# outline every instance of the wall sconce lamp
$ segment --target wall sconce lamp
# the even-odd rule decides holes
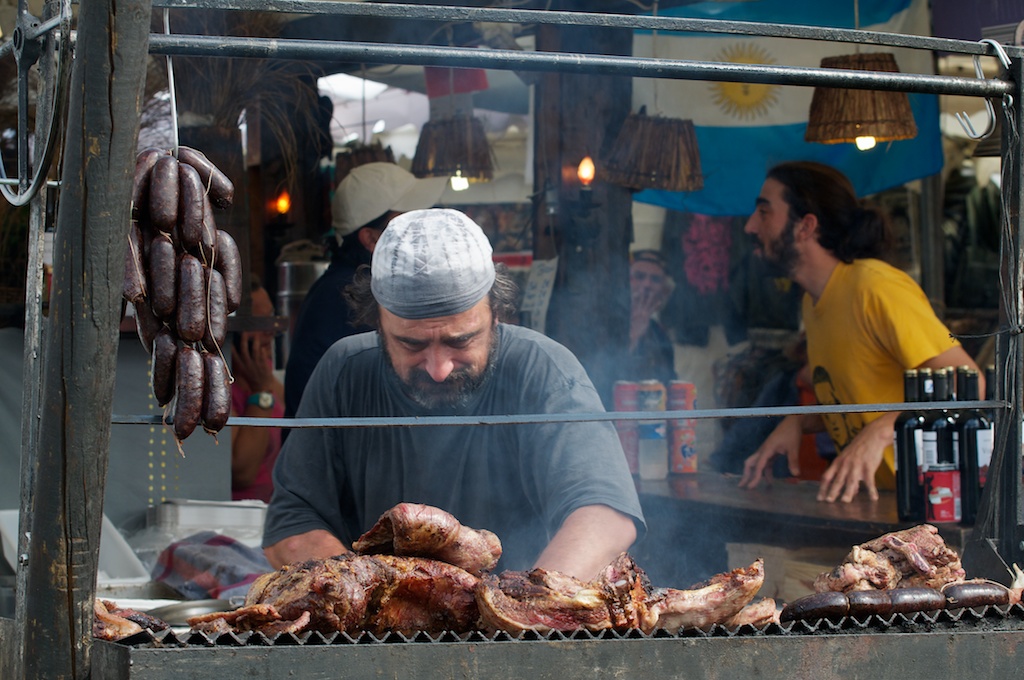
[[[596,168],[593,159],[588,155],[582,159],[577,167],[577,177],[581,184],[580,195],[580,201],[584,210],[588,210],[592,205],[592,194],[591,185],[596,175]]]
[[[279,216],[283,216],[287,214],[291,207],[291,198],[287,189],[282,189],[278,195],[274,200],[272,204],[274,213]]]

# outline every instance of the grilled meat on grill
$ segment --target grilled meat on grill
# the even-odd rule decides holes
[[[648,633],[657,628],[705,627],[726,621],[742,610],[756,594],[764,580],[763,561],[757,560],[749,567],[718,575],[689,589],[652,588],[646,573],[624,552],[603,573],[600,578],[590,583],[538,569],[527,572],[505,572],[498,576],[484,576],[476,593],[482,623],[489,629],[517,632],[528,630],[547,632],[555,630],[568,632],[582,628],[593,631],[609,629],[624,631],[634,627]]]
[[[683,628],[707,628],[714,624],[723,623],[741,611],[756,595],[764,581],[764,560],[758,559],[748,567],[736,569],[716,575],[710,579],[684,590],[664,588],[656,591],[657,601],[649,605],[656,616],[657,627],[672,630]]]
[[[770,623],[779,623],[780,614],[776,601],[772,598],[765,597],[749,603],[733,616],[721,622],[722,627],[733,628],[743,625],[750,625],[760,629]]]
[[[529,571],[506,571],[498,576],[488,576],[483,579],[477,591],[477,600],[483,625],[488,629],[515,633],[527,630],[542,632],[584,629],[594,631],[615,628],[617,622],[621,628],[641,627],[641,619],[646,610],[641,604],[648,598],[649,584],[642,581],[645,577],[620,580],[617,586],[604,580],[587,583],[570,576],[541,569],[534,569]],[[634,594],[638,595],[639,607],[633,599]]]
[[[501,543],[495,534],[487,530],[479,530],[464,526],[452,515],[438,508],[422,504],[400,503],[385,513],[370,530],[353,543],[353,551],[364,554],[388,554],[432,558],[458,566],[477,576],[494,568],[502,553]]]
[[[223,615],[205,615],[187,620],[193,628],[213,633],[258,630],[268,635],[315,630],[323,633],[369,631],[379,635],[392,630],[405,633],[450,631],[463,632],[475,629],[477,610],[473,592],[479,579],[459,567],[431,559],[382,555],[348,555],[294,564],[261,576],[251,585],[244,607]]]
[[[146,629],[157,631],[166,630],[169,626],[166,622],[142,612],[133,609],[121,608],[114,602],[97,598],[94,602],[93,634],[95,638],[114,641],[129,637]]]
[[[966,577],[958,554],[946,545],[934,525],[923,524],[908,529],[887,534],[853,548],[844,561],[829,572],[822,573],[815,579],[814,588],[817,592],[835,591],[846,592],[854,590],[887,590],[900,587],[922,586],[939,589],[945,584],[962,581]]]

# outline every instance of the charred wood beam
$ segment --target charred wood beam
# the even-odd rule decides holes
[[[130,195],[145,74],[150,7],[148,0],[86,2],[79,5],[78,39],[69,92],[69,113],[63,156],[63,172],[54,248],[54,272],[48,322],[44,332],[42,385],[28,387],[40,390],[41,405],[37,448],[23,452],[23,467],[31,468],[31,512],[21,514],[21,530],[32,532],[26,559],[17,566],[25,572],[24,590],[18,592],[23,666],[16,678],[89,678],[93,613],[113,396]]]

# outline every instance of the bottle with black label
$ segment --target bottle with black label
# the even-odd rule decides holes
[[[976,409],[962,410],[957,423],[961,448],[960,454],[961,522],[970,526],[975,521],[982,487],[980,479],[980,464],[982,458],[990,459],[992,443],[992,425],[982,412]],[[960,398],[967,401],[975,401],[979,399],[978,372],[969,370],[962,374],[964,381]]]
[[[923,445],[923,464],[925,471],[937,465],[956,465],[956,440],[955,421],[947,409],[926,412],[922,435]],[[940,369],[934,372],[934,401],[946,402],[950,401],[949,382],[949,369]]]
[[[923,412],[916,410],[908,410],[900,413],[895,422],[894,429],[894,455],[896,471],[897,506],[899,520],[908,522],[923,521],[925,514],[925,501],[920,469],[922,458],[922,430],[925,419]],[[915,403],[920,401],[919,376],[917,369],[909,369],[904,372],[904,402]]]
[[[934,374],[931,368],[918,368],[918,400],[922,402],[930,402],[934,401]],[[925,424],[931,412],[923,411],[922,413],[924,420],[922,423],[922,437],[919,442],[920,446],[918,453],[920,457],[918,469],[919,475],[919,481],[923,486],[924,474],[927,468],[927,460],[924,453],[923,433]]]

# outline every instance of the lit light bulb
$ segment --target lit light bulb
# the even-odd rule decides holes
[[[278,214],[283,215],[287,213],[290,209],[290,202],[291,204],[290,196],[287,190],[282,190],[281,192],[275,200],[274,207]]]
[[[595,177],[596,172],[594,162],[590,156],[586,156],[580,161],[577,171],[577,175],[583,187],[589,187]]]
[[[469,188],[469,179],[461,175],[461,170],[458,170],[455,175],[450,178],[450,185],[453,191],[463,191]]]
[[[868,150],[876,146],[876,139],[872,136],[861,136],[855,138],[855,143],[858,149],[862,151]]]

